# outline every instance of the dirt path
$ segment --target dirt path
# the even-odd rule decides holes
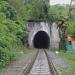
[[[8,67],[0,73],[0,75],[19,75],[22,70],[27,66],[28,62],[30,62],[32,57],[36,54],[37,50],[33,51],[35,52],[28,53],[24,55],[21,59],[15,62],[14,62]]]

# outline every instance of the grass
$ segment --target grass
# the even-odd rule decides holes
[[[62,75],[75,75],[75,52],[69,52],[63,53],[65,52],[60,52],[59,55],[64,58],[68,65],[69,64],[70,65],[68,69],[64,71],[65,70],[62,71]]]
[[[32,52],[36,50],[38,49],[33,48],[29,48],[25,46],[22,46],[21,50],[24,54]]]
[[[13,50],[15,51],[12,50],[8,51],[10,50],[6,50],[2,49],[4,50],[0,50],[0,57],[1,55],[0,60],[0,72],[2,70],[13,61],[17,60],[17,58],[18,60],[21,55],[20,51]]]

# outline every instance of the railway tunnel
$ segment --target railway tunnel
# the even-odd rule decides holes
[[[52,23],[52,25],[50,22],[46,21],[28,21],[27,27],[28,31],[28,44],[30,48],[43,48],[48,49],[48,48],[52,50],[58,50],[59,48],[59,41],[60,43],[59,33],[56,23]]]
[[[45,48],[45,49],[49,48],[50,41],[49,43],[50,39],[47,33],[43,31],[40,31],[36,33],[33,39],[33,44],[34,48]]]

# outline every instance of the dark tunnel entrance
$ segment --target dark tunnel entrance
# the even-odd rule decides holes
[[[49,48],[49,45],[50,41],[49,43],[50,39],[47,33],[43,31],[39,31],[39,33],[38,31],[34,37],[33,44],[34,44],[34,48],[45,48],[45,49]]]

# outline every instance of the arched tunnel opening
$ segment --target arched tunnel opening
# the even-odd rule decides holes
[[[50,40],[50,39],[47,33],[43,31],[40,31],[36,33],[34,37],[33,42],[34,48],[39,48],[48,49],[49,48]]]

